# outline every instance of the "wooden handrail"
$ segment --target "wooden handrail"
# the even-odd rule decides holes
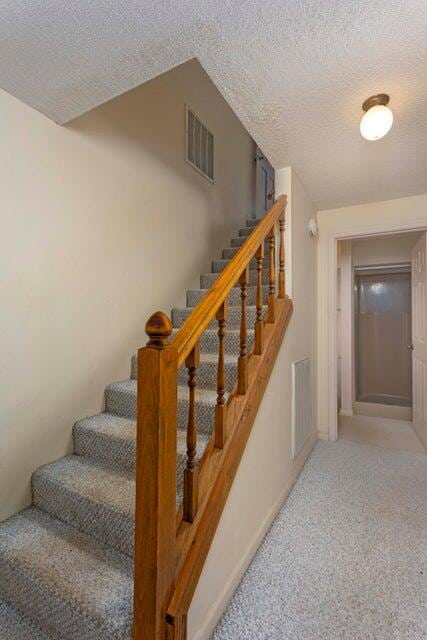
[[[183,363],[226,299],[250,261],[255,255],[258,249],[279,218],[284,215],[287,200],[285,196],[280,196],[270,210],[261,220],[238,251],[218,277],[205,295],[185,321],[171,342],[172,346],[177,350],[179,364]]]
[[[147,321],[146,332],[149,338],[147,346],[138,350],[136,480],[135,549],[134,619],[133,640],[185,640],[187,611],[229,490],[291,314],[293,305],[285,293],[284,223],[286,196],[281,196],[253,229],[242,245],[189,316],[171,341],[172,325],[165,313],[157,312]],[[212,437],[201,459],[197,460],[197,403],[196,396],[197,372],[200,362],[200,341],[203,333],[214,318],[218,327],[217,399]],[[240,287],[240,310],[239,353],[237,361],[237,382],[226,398],[225,360],[224,343],[226,335],[228,296],[238,283]],[[187,455],[184,473],[183,503],[177,514],[176,503],[178,404],[178,367],[186,365],[188,389]],[[252,259],[256,262],[256,305],[255,340],[251,355],[248,350],[247,305],[248,285],[251,281],[249,266]],[[265,319],[263,312],[263,274],[264,244],[268,237],[268,311]],[[279,290],[276,296],[275,229],[279,220]]]

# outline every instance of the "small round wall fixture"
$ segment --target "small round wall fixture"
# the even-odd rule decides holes
[[[318,224],[315,218],[310,218],[308,222],[308,229],[309,235],[313,238],[317,237],[318,233]]]
[[[362,108],[365,112],[360,123],[360,131],[362,136],[369,141],[375,141],[385,136],[391,128],[393,123],[393,114],[388,105],[390,99],[387,94],[378,94],[369,98],[363,103]]]

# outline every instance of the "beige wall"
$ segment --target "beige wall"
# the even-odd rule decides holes
[[[306,457],[317,437],[314,418],[312,434],[304,449],[296,460],[291,460],[291,362],[311,356],[315,370],[316,348],[316,241],[310,238],[307,231],[307,220],[316,213],[295,173],[287,169],[277,174],[276,185],[279,194],[285,186],[289,199],[287,233],[292,235],[292,284],[295,309],[258,414],[197,589],[189,613],[189,640],[207,640],[217,621],[268,528],[288,493]],[[316,399],[315,384],[313,384],[313,417],[316,411],[315,403]]]
[[[411,250],[416,243],[419,237],[420,233],[409,233],[369,238],[352,240],[352,246],[353,262],[354,266],[378,265],[411,262]]]
[[[318,300],[317,319],[318,378],[317,382],[318,404],[318,428],[320,437],[334,439],[336,436],[337,412],[337,378],[336,371],[337,345],[336,298],[337,239],[342,239],[360,236],[420,229],[427,226],[427,195],[410,197],[318,212],[319,233],[317,281]]]
[[[210,262],[253,211],[254,162],[252,140],[197,62],[192,61],[80,117],[65,128],[57,125],[5,93],[0,93],[1,216],[0,287],[1,302],[0,439],[0,519],[30,503],[30,474],[37,467],[65,454],[70,449],[72,425],[77,419],[102,411],[104,385],[129,376],[131,354],[144,342],[144,322],[153,311],[185,303],[184,293],[189,286],[198,287],[198,274],[210,270]],[[195,110],[215,135],[215,186],[195,171],[185,160],[185,102]]]

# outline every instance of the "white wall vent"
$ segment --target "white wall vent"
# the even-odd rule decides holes
[[[292,366],[292,459],[297,456],[306,442],[312,430],[312,399],[311,376],[311,359],[307,358],[293,363]]]
[[[209,180],[214,183],[214,139],[212,134],[188,106],[186,108],[186,158],[189,163]]]

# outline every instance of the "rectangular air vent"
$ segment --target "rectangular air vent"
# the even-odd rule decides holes
[[[207,128],[195,114],[191,110],[187,105],[186,110],[186,158],[188,162],[208,179],[212,182],[214,181],[214,141],[213,136]]]

